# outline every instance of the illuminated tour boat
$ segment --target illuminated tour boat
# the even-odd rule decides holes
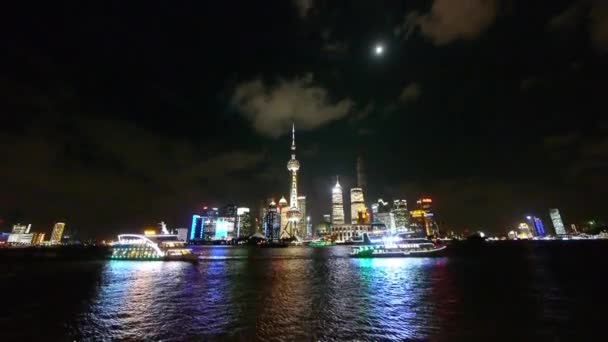
[[[191,253],[191,249],[185,247],[185,242],[179,240],[177,235],[169,233],[165,225],[161,222],[162,229],[160,234],[156,234],[155,230],[145,231],[145,235],[135,234],[122,234],[118,235],[118,241],[112,242],[112,251],[111,258],[122,260],[149,260],[180,261],[198,261],[197,255]]]
[[[384,237],[381,241],[377,242],[370,241],[367,245],[354,246],[349,256],[357,258],[395,257],[423,257],[440,256],[442,252],[446,247],[445,245],[438,245],[426,239],[420,238],[406,238],[403,233],[398,235]]]

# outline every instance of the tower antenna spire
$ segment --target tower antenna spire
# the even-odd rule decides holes
[[[292,145],[291,147],[292,151],[295,151],[296,147],[295,149],[295,123],[292,122]]]

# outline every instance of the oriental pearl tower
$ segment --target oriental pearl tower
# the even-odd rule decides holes
[[[298,231],[298,223],[302,217],[302,215],[298,207],[297,177],[297,173],[300,168],[300,164],[295,155],[296,148],[295,141],[295,123],[292,126],[292,134],[291,157],[287,164],[287,169],[291,174],[291,182],[289,202],[289,209],[287,213],[289,228],[287,231],[289,235],[288,238],[294,237],[300,235]]]

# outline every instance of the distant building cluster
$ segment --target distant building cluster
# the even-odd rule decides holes
[[[65,239],[64,233],[65,227],[65,223],[61,222],[58,222],[54,224],[49,240],[45,240],[46,233],[40,232],[35,232],[31,231],[32,224],[25,225],[18,223],[13,226],[11,231],[9,232],[0,233],[0,245],[19,246],[38,246],[59,245],[66,242],[70,239]]]
[[[207,241],[228,240],[237,239],[243,237],[247,237],[252,234],[252,225],[250,212],[249,208],[229,204],[220,209],[213,207],[203,207],[202,212],[193,215],[191,226],[187,233],[178,231],[178,237],[181,241],[179,234],[187,235],[187,241],[194,243]]]
[[[531,215],[525,216],[525,221],[520,222],[515,230],[510,230],[507,235],[507,239],[516,239],[520,240],[535,239],[545,239],[554,238],[567,239],[572,236],[581,237],[592,235],[606,234],[606,225],[601,224],[594,220],[587,221],[582,226],[582,231],[580,231],[576,224],[570,224],[570,231],[567,230],[560,213],[559,209],[555,208],[550,208],[548,214],[553,230],[547,230],[541,218]]]

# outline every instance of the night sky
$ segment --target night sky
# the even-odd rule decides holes
[[[21,7],[4,10],[0,85],[0,231],[8,231],[15,221],[33,223],[33,231],[50,231],[53,221],[64,220],[85,237],[112,238],[117,232],[134,232],[165,219],[170,227],[187,227],[193,214],[203,207],[235,203],[256,208],[262,198],[288,196],[289,178],[285,165],[289,157],[291,121],[296,123],[297,156],[301,163],[300,192],[306,196],[314,223],[330,210],[330,190],[338,174],[345,190],[354,185],[356,156],[366,156],[368,189],[365,200],[406,198],[412,207],[421,194],[434,198],[436,217],[448,228],[506,233],[526,214],[536,214],[548,222],[548,208],[558,207],[567,226],[591,218],[606,218],[608,159],[608,118],[606,111],[608,64],[608,2],[602,0],[574,1],[474,0],[353,1],[276,1],[178,1],[18,2]],[[377,42],[385,45],[385,53],[377,57],[372,51]]]

